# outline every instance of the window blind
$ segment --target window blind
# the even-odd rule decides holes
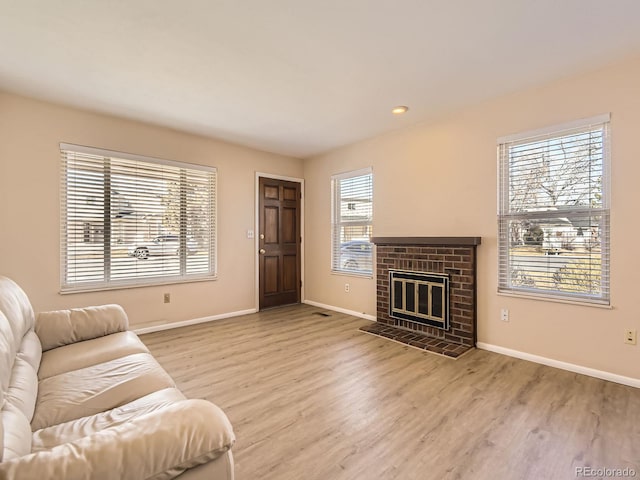
[[[338,272],[365,275],[371,275],[373,270],[373,246],[370,242],[372,234],[373,210],[373,177],[371,168],[360,170],[332,176],[332,263],[331,267],[333,272]]]
[[[69,144],[60,144],[62,175],[61,184],[61,288],[62,292],[111,288],[131,285],[144,285],[215,277],[216,191],[216,169]]]
[[[530,294],[576,301],[609,304],[610,293],[609,282],[609,116],[605,115],[544,131],[519,135],[500,140],[498,145],[499,167],[499,292]]]

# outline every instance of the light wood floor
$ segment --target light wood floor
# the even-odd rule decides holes
[[[302,305],[141,336],[146,344],[188,397],[209,399],[225,410],[238,438],[234,450],[237,480],[448,479],[576,479],[576,467],[613,468],[633,467],[640,479],[640,390],[476,349],[457,360],[446,359],[358,331],[368,321],[331,311],[329,318],[313,314],[323,310]]]

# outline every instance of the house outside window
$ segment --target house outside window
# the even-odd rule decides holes
[[[498,139],[499,175],[499,292],[584,303],[609,304],[609,114],[543,130]]]
[[[373,245],[370,241],[372,234],[373,212],[373,177],[371,168],[359,170],[332,176],[332,272],[371,276],[373,272]]]
[[[69,144],[61,144],[62,173],[61,188],[61,292],[71,292],[209,279],[215,278],[216,271],[215,247],[216,243],[216,168],[163,160]]]

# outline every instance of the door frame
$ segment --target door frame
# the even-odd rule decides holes
[[[303,178],[291,177],[255,171],[255,189],[254,234],[254,256],[255,296],[255,310],[260,312],[259,295],[260,286],[259,283],[260,279],[259,262],[259,218],[260,214],[259,207],[259,182],[260,178],[265,178],[294,182],[300,184],[301,199],[300,202],[300,232],[302,238],[300,248],[300,277],[301,281],[300,294],[300,302],[304,304],[305,298],[305,244],[304,221],[305,183]]]

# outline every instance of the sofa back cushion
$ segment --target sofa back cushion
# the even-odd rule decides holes
[[[37,394],[37,369],[32,366],[30,362],[40,358],[42,352],[38,353],[39,342],[34,342],[35,333],[31,330],[25,337],[19,353],[12,356],[7,354],[12,350],[7,346],[10,333],[6,334],[9,329],[5,316],[0,311],[0,366],[2,377],[2,390],[0,390],[0,461],[5,461],[31,453],[32,435],[30,421],[33,416]],[[5,367],[10,364],[9,369],[5,371]]]
[[[24,291],[13,281],[5,277],[0,277],[0,388],[6,397],[13,371],[13,367],[18,354],[23,348],[23,340],[30,345],[23,353],[28,356],[24,359],[37,370],[40,360],[41,348],[31,333],[25,340],[25,335],[34,330],[34,313],[30,303]]]
[[[5,394],[5,402],[10,403],[19,409],[30,422],[33,417],[38,389],[38,379],[37,375],[42,356],[42,351],[39,339],[33,330],[30,330],[23,338],[20,348],[16,356],[13,367],[8,389]]]
[[[5,277],[0,277],[0,310],[6,318],[13,333],[13,354],[17,352],[22,342],[22,339],[26,333],[34,328],[35,318],[33,310],[28,298],[23,290],[13,281]]]
[[[31,453],[32,439],[32,433],[30,423],[21,411],[10,403],[6,403],[1,411],[2,419],[3,441],[2,462],[7,461]]]
[[[1,413],[2,437],[2,462],[31,453],[32,441],[31,421],[34,413],[38,390],[37,369],[42,353],[39,341],[33,329],[23,337],[23,341],[14,361],[8,388],[3,394],[4,400]]]
[[[12,330],[6,317],[0,309],[0,390],[3,398],[8,389],[14,363],[16,357],[17,351]]]
[[[41,342],[42,350],[47,351],[51,349],[70,344],[128,330],[128,318],[126,313],[120,305],[104,305],[89,307],[38,313],[35,330]]]
[[[37,371],[42,353],[39,341],[34,332],[34,312],[25,292],[13,281],[5,277],[0,277],[0,413],[0,453],[2,461],[30,453],[32,436],[30,424],[37,395]]]

